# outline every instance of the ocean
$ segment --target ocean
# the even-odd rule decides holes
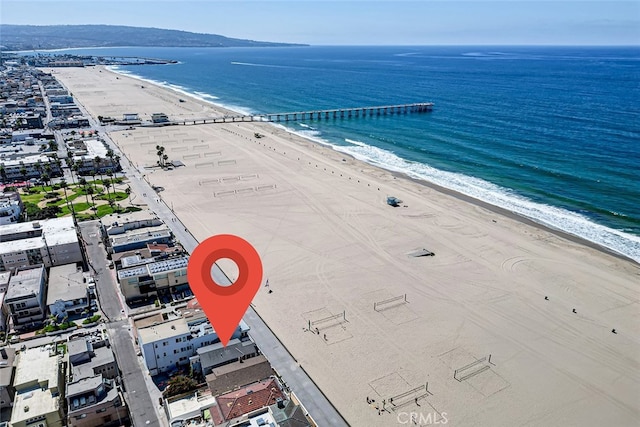
[[[288,129],[372,164],[446,187],[514,212],[545,225],[587,239],[640,262],[640,78],[640,47],[341,47],[315,46],[290,48],[134,48],[80,49],[67,51],[76,54],[127,55],[178,60],[178,65],[118,66],[115,70],[176,89],[241,112],[266,113],[424,102],[436,103],[432,113],[287,123]]]

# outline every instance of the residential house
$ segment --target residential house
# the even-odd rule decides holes
[[[46,303],[49,313],[58,319],[62,319],[69,316],[79,315],[89,308],[89,298],[87,286],[84,282],[84,275],[81,269],[74,263],[51,267],[49,273],[48,289]]]
[[[166,257],[157,257],[149,259],[144,259],[137,255],[120,259],[122,268],[117,273],[118,281],[123,294],[128,302],[143,299],[156,298],[159,292],[164,291],[169,292],[173,289],[181,287],[188,287],[187,272],[188,261],[189,257],[187,255],[180,254]]]
[[[23,157],[7,158],[0,159],[0,166],[4,168],[4,173],[8,182],[16,182],[28,180],[32,178],[38,179],[42,176],[44,168],[48,165],[51,171],[51,177],[55,177],[62,176],[62,171],[56,160],[45,154],[31,154]]]
[[[71,217],[65,217],[21,223],[16,223],[0,227],[0,271],[10,270],[19,267],[42,264],[46,267],[82,262],[83,258],[76,228]]]
[[[10,347],[2,347],[0,350],[0,409],[11,407],[13,403],[15,391],[13,384],[15,369],[15,360],[16,350]]]
[[[0,226],[18,222],[21,216],[23,209],[23,204],[18,192],[7,192],[5,193],[0,193]]]
[[[245,360],[238,360],[212,369],[210,374],[206,375],[206,381],[209,389],[213,395],[217,395],[238,389],[245,385],[274,376],[274,372],[269,362],[262,354]]]
[[[69,426],[77,427],[104,426],[115,426],[126,425],[129,421],[129,415],[122,395],[118,385],[119,372],[115,357],[110,348],[106,334],[100,331],[96,331],[89,336],[83,336],[70,338],[67,344],[68,357],[70,368],[69,382],[66,387],[66,395]]]
[[[189,366],[191,357],[196,355],[199,348],[219,342],[217,335],[203,313],[202,316],[189,319],[183,317],[143,327],[137,328],[137,341],[147,368],[152,376],[161,373],[173,371],[182,366]],[[242,321],[231,338],[245,339],[248,335],[249,327]]]
[[[224,423],[232,424],[241,421],[245,421],[258,413],[266,413],[265,408],[286,400],[286,396],[275,378],[270,378],[246,386],[240,389],[217,396],[216,399],[217,405],[211,408],[211,414],[214,425],[220,425]]]
[[[64,378],[63,365],[60,356],[44,347],[22,350],[16,357],[16,367],[14,379],[14,387],[16,391],[10,425],[14,427],[34,427],[42,425],[48,427],[61,427],[65,425],[63,421],[63,409],[60,403],[60,395]]]
[[[46,271],[43,265],[39,265],[19,268],[13,276],[11,276],[4,303],[10,315],[13,327],[18,330],[40,327],[44,318],[46,310],[45,304],[46,292]]]
[[[103,228],[103,236],[105,240],[105,246],[110,253],[118,253],[141,249],[145,248],[148,244],[170,244],[173,239],[173,235],[170,230],[155,214],[150,211],[141,211],[124,214],[113,214],[102,218]]]
[[[206,376],[212,373],[213,369],[238,361],[238,362],[258,356],[260,353],[258,348],[254,341],[249,337],[245,337],[241,339],[238,338],[230,339],[226,346],[219,342],[205,346],[196,349],[196,354],[190,358],[190,364],[194,371]]]
[[[119,374],[117,363],[108,343],[108,339],[100,333],[87,337],[79,337],[68,341],[67,348],[70,370],[70,378],[74,380],[101,375],[106,378],[111,379],[115,379]]]
[[[68,422],[70,427],[90,427],[99,426],[112,427],[121,426],[124,420],[128,419],[128,413],[124,405],[124,400],[114,380],[105,378],[101,374],[67,383],[66,388],[66,396],[68,407]]]

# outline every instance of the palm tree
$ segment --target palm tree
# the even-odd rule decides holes
[[[162,167],[164,167],[163,160],[163,155],[165,151],[165,147],[158,145],[156,145],[157,155],[159,159],[158,164]]]
[[[43,171],[43,166],[40,160],[38,160],[34,166],[35,168],[38,172],[40,176],[42,175]]]
[[[129,200],[130,205],[131,203],[131,195],[132,191],[130,187],[131,186],[127,186],[127,189],[126,187],[125,192]]]
[[[72,182],[72,184],[76,185],[75,184],[74,176],[73,172],[73,168],[75,165],[75,163],[72,158],[68,158],[68,156],[65,160],[66,165],[69,170]]]
[[[111,163],[111,168],[113,169],[115,168],[114,161],[114,157],[115,155],[112,149],[108,149],[106,153],[106,156],[110,159]]]
[[[88,204],[90,205],[88,194],[87,182],[85,178],[84,177],[80,177],[78,182],[79,184],[82,188],[84,190],[87,203]]]
[[[63,188],[66,204],[72,215],[73,220],[75,225],[77,225],[77,221],[75,213],[74,204],[69,202],[68,197],[67,190],[68,184],[64,178],[63,178],[60,183],[60,187]]]
[[[67,191],[68,184],[64,178],[60,181],[59,185],[61,189],[62,188],[64,192],[65,197],[65,201],[67,206],[70,210],[68,198]]]
[[[89,186],[86,191],[87,195],[90,195],[91,197],[91,201],[92,209],[95,213],[96,209],[95,202],[93,195],[95,192],[95,190],[93,186]]]
[[[44,166],[44,170],[43,181],[49,185],[50,187],[51,183],[52,169],[50,164],[49,163]]]
[[[103,184],[107,192],[107,199],[110,205],[112,202],[112,198],[111,200],[109,189],[111,185],[111,182],[108,180],[107,180],[103,182]]]
[[[62,175],[63,175],[62,168],[62,162],[54,153],[54,162]]]
[[[95,170],[101,175],[101,179],[102,179],[101,166],[102,162],[103,162],[101,157],[97,156],[94,158]]]
[[[27,182],[27,189],[29,186],[28,181],[26,179],[27,174],[27,170],[25,166],[23,165],[22,164],[20,171],[21,176],[22,174],[23,180]]]
[[[5,168],[4,165],[0,165],[0,175],[3,184],[6,184],[7,180],[7,173]]]
[[[112,185],[113,187],[113,195],[115,199],[115,184],[112,178],[113,177],[113,173],[111,169],[110,168],[107,172],[108,179],[106,180],[108,184],[109,182],[109,186],[106,186],[109,200],[111,200],[111,197],[109,193],[109,189]]]

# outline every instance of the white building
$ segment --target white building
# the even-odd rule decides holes
[[[45,220],[11,224],[0,227],[0,271],[10,270],[14,268],[31,265],[42,264],[46,267],[81,262],[83,261],[82,253],[75,226],[71,217],[65,217]]]
[[[78,315],[89,308],[89,300],[87,288],[82,270],[77,267],[75,263],[52,267],[49,272],[49,276],[48,289],[46,303],[50,314],[56,316],[56,318],[61,319],[70,315]]]
[[[128,302],[130,301],[142,298],[157,297],[159,290],[173,288],[183,285],[187,285],[187,268],[189,256],[183,255],[173,256],[166,259],[158,260],[152,259],[144,259],[137,255],[121,258],[122,269],[118,270],[117,276],[123,294]]]
[[[204,315],[189,319],[181,318],[137,329],[138,339],[138,344],[141,349],[142,355],[151,376],[161,373],[171,371],[181,366],[189,365],[189,359],[196,354],[199,348],[219,342],[218,337],[205,316]],[[249,328],[242,320],[231,338],[238,338],[247,336]]]
[[[14,387],[16,392],[10,425],[14,427],[35,427],[41,425],[49,427],[64,425],[62,419],[63,410],[60,400],[60,394],[63,378],[61,361],[59,356],[45,347],[23,350],[16,357],[16,367],[14,381]]]
[[[42,322],[45,316],[46,280],[46,272],[43,265],[19,268],[16,272],[10,279],[8,289],[5,296],[4,304],[11,317],[12,323],[16,329],[20,329],[33,326],[39,326]]]
[[[33,154],[22,158],[8,159],[0,159],[0,165],[4,168],[6,175],[6,179],[10,182],[27,180],[33,178],[40,178],[42,175],[46,165],[48,165],[51,170],[51,176],[53,177],[62,175],[62,171],[54,159],[44,154]],[[25,170],[25,175],[20,171]]]
[[[144,211],[135,212],[124,214],[114,214],[106,216],[102,218],[103,225],[103,233],[106,237],[106,245],[111,253],[119,253],[144,248],[149,244],[167,244],[171,243],[173,239],[173,235],[170,229],[151,211],[146,210]]]
[[[83,175],[90,175],[100,173],[106,173],[110,170],[114,172],[120,169],[120,164],[108,157],[108,148],[103,142],[95,139],[82,141],[79,148],[73,150],[73,159],[74,163],[79,164],[78,174]],[[100,159],[99,163],[95,161],[96,157]]]
[[[15,192],[10,192],[6,193],[0,193],[0,226],[18,222],[23,210],[23,205],[19,193]]]

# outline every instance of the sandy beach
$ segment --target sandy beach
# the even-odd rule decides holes
[[[640,424],[640,269],[638,264],[508,214],[372,166],[265,123],[230,123],[189,126],[148,127],[110,133],[110,137],[152,184],[164,188],[159,194],[199,240],[220,233],[236,234],[250,241],[261,255],[272,294],[264,287],[254,299],[255,309],[352,426],[414,425],[405,413],[414,412],[451,425],[603,425],[628,426]],[[118,117],[133,111],[146,120],[159,111],[176,120],[224,115],[223,109],[194,98],[97,67],[54,69],[53,73],[93,115]],[[157,163],[156,145],[164,146],[169,157],[186,165],[172,170],[144,169]],[[404,200],[401,207],[393,208],[384,203],[389,194]],[[413,257],[408,254],[423,248],[435,252],[435,256]]]

